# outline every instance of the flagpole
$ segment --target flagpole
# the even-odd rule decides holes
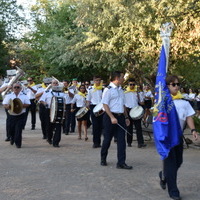
[[[168,67],[169,56],[170,42],[170,38],[173,27],[173,24],[170,22],[168,22],[164,24],[163,23],[160,29],[160,35],[162,39],[162,43],[164,47],[166,55],[166,73],[167,75]],[[162,160],[162,167],[161,180],[164,181],[165,181],[165,175],[164,160]],[[161,95],[161,92],[159,92],[159,95]]]

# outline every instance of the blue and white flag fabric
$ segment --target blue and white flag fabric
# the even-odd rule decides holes
[[[182,132],[176,109],[169,90],[167,85],[166,84],[165,80],[167,73],[167,69],[168,57],[166,53],[165,46],[163,45],[161,51],[157,74],[156,80],[155,93],[155,101],[153,115],[153,126],[154,138],[157,151],[160,155],[162,160],[163,160],[168,157],[171,148],[172,148],[180,143],[180,139],[182,134]]]

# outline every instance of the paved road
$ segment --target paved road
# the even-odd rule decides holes
[[[23,141],[22,148],[18,149],[4,141],[5,137],[5,113],[1,106],[0,107],[0,173],[0,200],[161,200],[165,200],[169,199],[167,192],[160,189],[159,185],[158,172],[161,167],[161,162],[156,152],[152,141],[146,143],[149,145],[144,149],[138,149],[135,141],[132,147],[127,147],[127,164],[133,165],[133,170],[130,171],[126,170],[116,169],[116,144],[112,143],[109,153],[107,167],[100,166],[99,162],[100,154],[100,149],[92,149],[92,143],[91,130],[89,130],[89,141],[77,140],[77,134],[69,135],[62,135],[62,139],[60,144],[61,148],[54,148],[48,144],[42,138],[41,130],[38,122],[35,131],[30,130],[30,119],[28,119],[28,124],[23,134]],[[190,148],[185,150],[184,155],[184,163],[179,172],[178,183],[182,196],[184,200],[200,200],[200,150]]]

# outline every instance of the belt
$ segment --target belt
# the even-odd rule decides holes
[[[124,114],[122,113],[116,113],[112,112],[113,116],[114,115],[120,116]]]

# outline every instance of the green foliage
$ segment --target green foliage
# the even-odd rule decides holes
[[[5,73],[6,69],[10,69],[8,68],[10,56],[9,55],[9,50],[7,47],[9,42],[13,41],[16,33],[20,30],[18,28],[24,21],[25,20],[21,18],[18,13],[22,8],[16,4],[16,0],[1,0],[0,3],[0,75],[5,75]]]
[[[73,0],[64,1],[38,0],[37,6],[33,7],[35,23],[37,30],[33,34],[30,43],[33,55],[38,55],[38,64],[43,71],[60,79],[76,77],[80,79],[90,79],[93,75],[98,73],[105,77],[108,72],[116,69],[126,71],[133,75],[140,82],[146,81],[153,85],[161,44],[161,39],[159,33],[159,28],[161,24],[169,21],[173,22],[175,26],[171,40],[171,53],[169,63],[169,73],[176,73],[181,76],[190,83],[193,87],[200,87],[198,79],[200,74],[199,65],[200,41],[199,34],[200,30],[199,19],[200,5],[199,1],[189,0],[162,0],[158,1],[152,0],[147,1],[141,0]]]

